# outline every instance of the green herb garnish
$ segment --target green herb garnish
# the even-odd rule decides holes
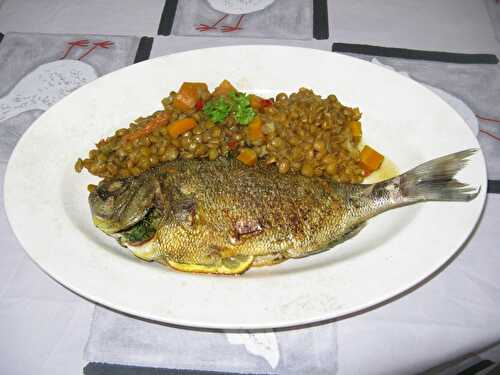
[[[205,104],[203,111],[213,123],[221,123],[232,113],[235,119],[239,124],[246,125],[250,123],[255,116],[255,112],[250,105],[250,100],[247,94],[232,92],[228,94],[228,98],[220,97],[210,101]]]
[[[154,235],[154,230],[150,227],[148,225],[144,225],[144,223],[140,223],[132,228],[131,230],[125,233],[124,232],[124,236],[128,241],[133,242],[141,242],[146,240],[150,238]]]
[[[212,122],[217,123],[221,123],[226,119],[229,114],[231,110],[231,106],[225,101],[223,97],[219,97],[218,99],[213,100],[206,103],[202,111],[209,117]]]
[[[159,214],[155,208],[147,214],[145,218],[128,230],[122,233],[123,237],[128,241],[134,243],[146,241],[152,238],[155,234],[161,218]]]
[[[255,111],[251,108],[250,104],[250,100],[247,94],[241,93],[232,92],[228,95],[231,100],[231,105],[232,103],[231,109],[238,123],[245,125],[249,124],[255,115]]]

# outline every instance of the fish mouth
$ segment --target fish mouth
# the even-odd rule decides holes
[[[133,246],[134,247],[141,246],[153,240],[156,235],[161,219],[160,210],[153,206],[148,210],[140,220],[128,227],[108,234],[115,238],[119,243],[121,245],[125,247]]]

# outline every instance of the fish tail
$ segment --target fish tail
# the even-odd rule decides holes
[[[455,175],[467,165],[470,158],[478,149],[468,149],[462,151],[443,156],[424,163],[397,177],[402,199],[404,204],[412,203],[420,201],[469,201],[475,198],[480,192],[480,187],[474,187],[456,180]]]

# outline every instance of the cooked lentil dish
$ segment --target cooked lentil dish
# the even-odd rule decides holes
[[[92,174],[106,179],[121,178],[138,175],[159,164],[181,158],[214,160],[219,157],[234,157],[250,167],[258,164],[273,165],[282,173],[300,173],[306,176],[329,176],[333,181],[359,183],[368,174],[379,168],[384,156],[368,146],[359,151],[362,134],[361,113],[358,108],[352,108],[342,105],[334,95],[322,98],[309,89],[303,88],[290,95],[279,93],[275,98],[267,99],[237,91],[230,82],[225,80],[211,93],[205,83],[184,82],[178,92],[173,92],[161,101],[164,108],[149,116],[136,119],[129,127],[117,130],[113,136],[100,140],[84,159],[79,158],[75,165],[75,171],[80,172],[85,168]]]

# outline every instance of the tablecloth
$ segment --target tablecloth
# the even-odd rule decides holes
[[[209,46],[248,43],[287,44],[330,50],[336,45],[344,52],[362,52],[357,57],[372,58],[373,51],[388,54],[381,61],[407,71],[417,79],[440,87],[461,98],[478,114],[486,118],[499,116],[495,109],[469,97],[455,85],[426,75],[425,63],[393,58],[394,48],[409,49],[422,57],[459,58],[460,64],[452,65],[461,74],[473,77],[474,69],[486,77],[499,71],[494,57],[499,54],[499,44],[488,11],[491,3],[443,0],[438,2],[382,1],[376,4],[366,1],[329,1],[325,33],[325,13],[314,15],[313,31],[310,40],[212,36],[172,36],[177,1],[147,0],[139,4],[129,1],[52,1],[4,0],[0,5],[0,95],[3,99],[30,70],[64,57],[84,62],[92,67],[96,77],[133,62],[173,52]],[[478,353],[500,341],[500,329],[496,323],[500,314],[498,236],[500,232],[500,206],[498,164],[490,162],[488,166],[491,180],[486,207],[478,228],[459,256],[437,276],[410,294],[382,307],[338,322],[338,374],[375,373],[418,373],[457,359],[461,362],[466,354]],[[0,214],[0,245],[3,255],[0,267],[0,371],[7,374],[80,374],[86,364],[82,352],[88,337],[94,305],[70,292],[49,278],[29,260],[10,230],[2,208]],[[0,143],[11,144],[44,109],[35,107],[18,114],[4,106],[7,118],[0,124]],[[499,155],[498,128],[493,121],[481,120],[480,142],[489,160]],[[0,175],[2,179],[12,147],[0,147]],[[484,97],[495,98],[499,87],[487,79]],[[491,360],[498,360],[490,349]],[[466,67],[463,62],[474,63]],[[3,182],[0,193],[3,199]]]

